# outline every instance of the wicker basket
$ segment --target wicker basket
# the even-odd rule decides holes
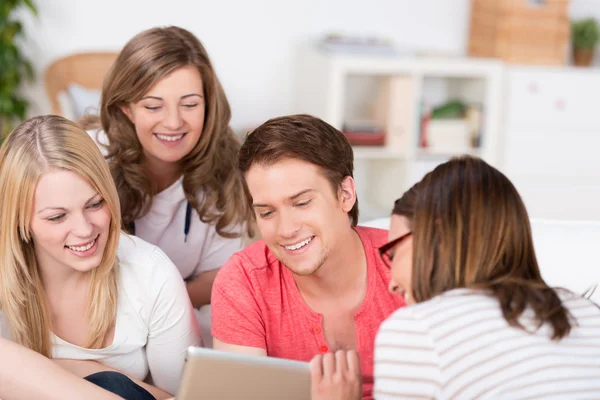
[[[469,56],[499,58],[509,63],[547,65],[562,65],[567,64],[570,32],[570,24],[568,16],[568,0],[471,0],[472,7],[471,12],[468,50]]]

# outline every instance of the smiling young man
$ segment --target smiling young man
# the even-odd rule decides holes
[[[238,166],[245,180],[262,239],[232,256],[219,273],[214,284],[212,294],[214,347],[220,350],[308,361],[318,354],[354,349],[359,353],[364,385],[364,399],[371,398],[372,387],[374,338],[381,322],[404,303],[403,298],[388,293],[389,271],[380,258],[377,249],[387,241],[387,231],[356,226],[358,218],[358,206],[353,175],[353,150],[343,134],[322,120],[306,115],[293,115],[269,120],[249,134],[239,153]]]

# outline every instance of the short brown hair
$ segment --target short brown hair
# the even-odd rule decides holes
[[[340,131],[321,119],[305,114],[297,114],[270,119],[248,134],[238,154],[238,167],[243,176],[249,170],[252,164],[257,163],[271,165],[285,158],[292,158],[306,161],[319,167],[332,186],[335,193],[339,190],[342,180],[348,176],[353,177],[353,150],[347,139]],[[357,225],[359,212],[357,199],[352,209],[348,212],[352,227]]]
[[[519,318],[527,307],[532,307],[539,325],[550,323],[553,329],[552,339],[559,339],[568,335],[571,328],[568,313],[555,290],[549,287],[541,277],[535,253],[529,218],[523,202],[516,189],[505,175],[479,158],[464,155],[442,164],[426,175],[418,189],[413,222],[413,272],[412,277],[413,297],[416,302],[423,302],[454,288],[468,288],[489,290],[499,301],[504,317],[510,325],[520,327]]]

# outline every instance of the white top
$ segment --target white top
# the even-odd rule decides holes
[[[399,309],[382,324],[376,338],[374,375],[375,379],[375,399],[429,398],[444,399],[521,399],[538,398],[549,399],[600,398],[600,308],[591,301],[563,291],[560,295],[576,322],[568,336],[557,342],[549,339],[551,330],[547,325],[535,332],[532,310],[526,310],[520,321],[531,333],[509,326],[503,317],[496,299],[479,292],[459,288],[420,304]]]
[[[100,349],[87,349],[76,346],[54,336],[53,358],[59,358],[81,360],[96,360],[139,380],[144,380],[150,372],[152,383],[157,387],[175,395],[178,388],[188,347],[201,345],[200,331],[193,315],[193,310],[182,279],[174,265],[160,249],[138,238],[122,233],[119,245],[118,254],[120,266],[118,280],[118,300],[114,338],[113,343],[108,347]],[[10,339],[9,328],[4,314],[0,312],[0,334],[4,337]]]
[[[221,268],[232,254],[243,248],[243,238],[232,239],[223,237],[217,234],[215,225],[203,223],[195,209],[192,209],[190,229],[186,240],[184,232],[187,201],[182,186],[183,176],[176,182],[153,197],[150,211],[143,217],[135,221],[135,235],[161,248],[175,264],[185,280],[193,279],[203,272]],[[201,329],[205,345],[212,346],[210,305],[199,308],[196,313]],[[96,143],[109,143],[105,133],[101,131],[87,131]],[[106,155],[106,147],[99,145],[102,152]],[[201,191],[197,197],[201,201]]]

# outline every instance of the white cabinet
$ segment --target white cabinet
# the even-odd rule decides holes
[[[295,99],[294,112],[311,114],[323,119],[342,131],[349,120],[378,119],[385,127],[387,138],[385,147],[355,147],[355,174],[362,221],[383,216],[389,215],[394,200],[425,174],[438,164],[457,154],[470,153],[478,155],[496,166],[500,160],[500,124],[502,97],[503,67],[499,61],[461,58],[435,58],[372,56],[326,53],[314,48],[305,48],[301,53],[297,67],[297,87]],[[446,148],[424,148],[420,139],[422,116],[424,104],[434,104],[457,98],[481,105],[484,117],[481,128],[481,139],[478,146],[459,150],[454,146]]]
[[[513,181],[523,197],[531,216],[541,218],[600,220],[600,74],[596,69],[559,68],[507,67],[507,86],[505,113],[506,119],[504,138],[502,169]]]
[[[507,95],[506,99],[507,111],[507,129],[512,130],[542,129],[554,132],[600,131],[600,118],[594,118],[598,113],[598,91],[600,87],[600,73],[590,70],[571,68],[566,69],[558,68],[507,67]]]
[[[348,118],[366,118],[376,110],[381,111],[382,104],[387,112],[388,129],[396,136],[383,147],[355,147],[355,170],[362,220],[388,215],[393,201],[427,172],[461,151],[425,148],[420,147],[420,123],[423,102],[433,103],[457,97],[481,103],[484,113],[481,145],[464,151],[478,155],[505,173],[515,184],[525,201],[531,216],[541,218],[600,220],[600,69],[510,66],[498,61],[457,58],[440,59],[411,57],[395,58],[322,53],[314,49],[304,49],[298,69],[298,88],[294,112],[309,113],[322,118],[341,130]],[[387,111],[377,94],[394,85],[404,89],[395,90],[396,100],[387,103]],[[397,105],[390,112],[389,104]]]

